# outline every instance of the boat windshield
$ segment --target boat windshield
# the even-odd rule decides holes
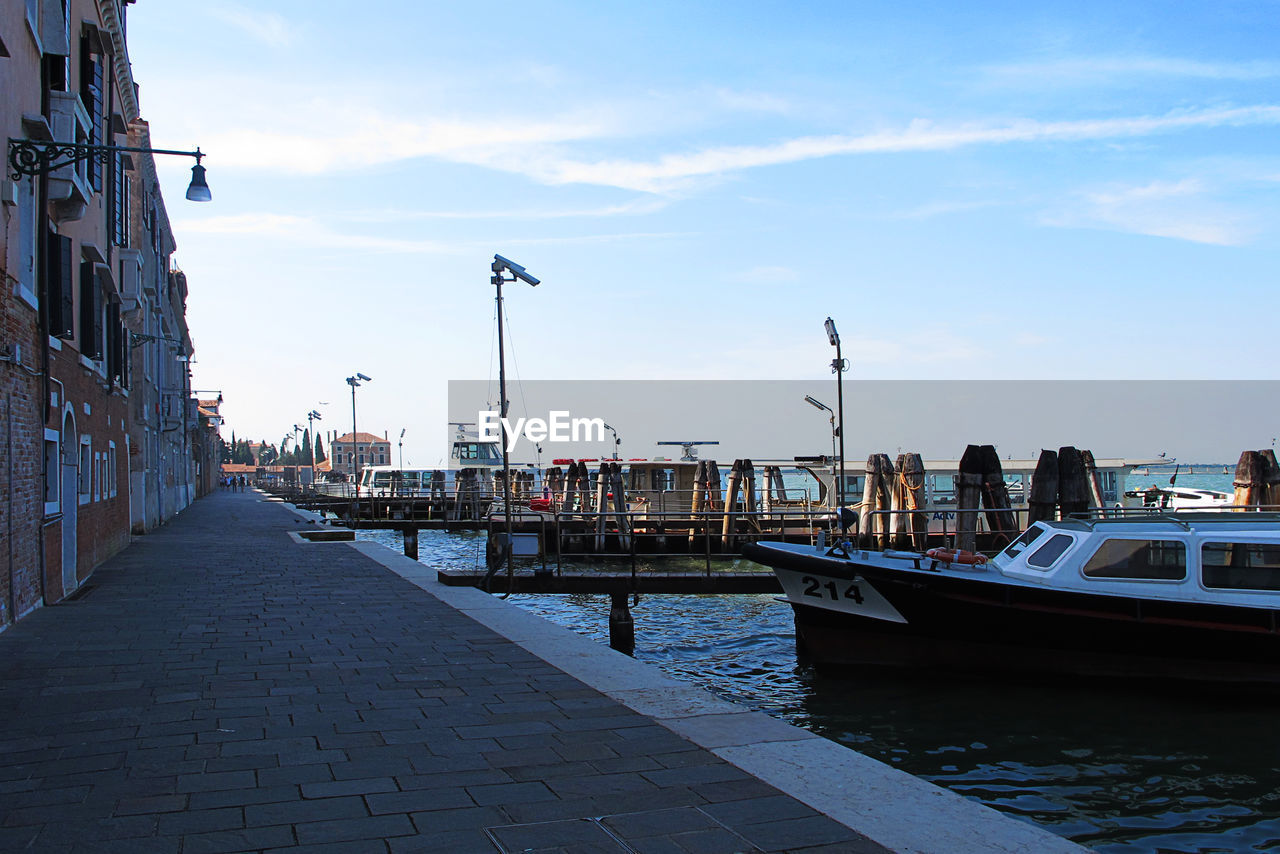
[[[1044,529],[1038,526],[1033,526],[1025,531],[1022,535],[1004,549],[1003,554],[1010,558],[1015,557],[1024,550],[1035,540],[1044,533]]]

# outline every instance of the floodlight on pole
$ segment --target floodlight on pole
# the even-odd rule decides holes
[[[837,376],[837,414],[839,442],[838,479],[837,496],[837,510],[843,507],[845,502],[845,454],[843,420],[843,401],[842,382],[843,374],[847,369],[847,365],[841,354],[841,342],[833,319],[829,316],[823,324],[830,344],[836,348],[836,355],[831,364],[832,370]]]

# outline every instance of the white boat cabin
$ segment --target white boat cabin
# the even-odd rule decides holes
[[[1206,602],[1261,608],[1280,608],[1280,513],[1211,513],[1136,514],[1127,518],[1038,522],[991,560],[987,568],[1011,579],[1060,590],[1173,601]]]

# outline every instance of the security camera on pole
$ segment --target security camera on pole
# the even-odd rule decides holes
[[[505,371],[502,283],[507,282],[523,281],[535,288],[541,281],[528,273],[524,267],[496,254],[490,268],[492,272],[491,283],[496,287],[497,321],[497,333],[499,356],[499,390],[500,394],[499,413],[502,435],[501,443],[503,470],[503,502],[506,532],[505,561],[508,574],[513,572],[511,561],[513,534],[507,425],[508,403],[506,394]],[[511,277],[504,278],[504,272]]]

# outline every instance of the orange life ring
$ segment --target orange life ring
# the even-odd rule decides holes
[[[964,565],[984,565],[989,559],[984,555],[970,551],[945,548],[935,548],[929,550],[925,553],[928,558],[944,563],[956,563]]]

